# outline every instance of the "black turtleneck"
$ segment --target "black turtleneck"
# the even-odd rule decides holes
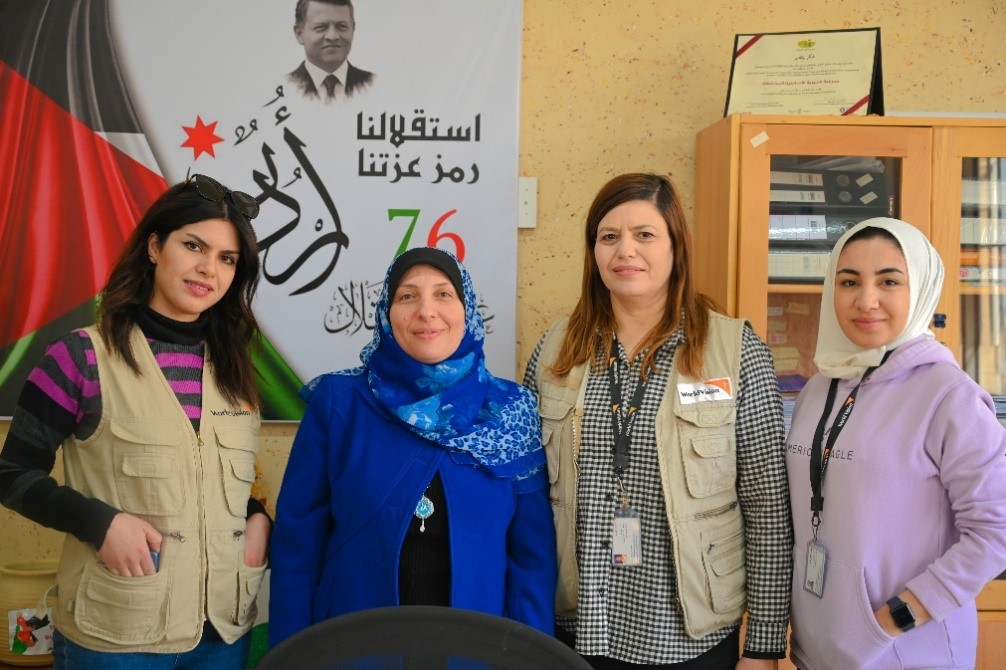
[[[161,314],[148,306],[143,306],[136,312],[136,322],[146,337],[150,339],[176,344],[193,346],[201,344],[204,340],[208,329],[209,313],[205,312],[192,322],[177,321]]]

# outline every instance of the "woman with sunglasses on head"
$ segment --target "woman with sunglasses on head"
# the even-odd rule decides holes
[[[292,448],[278,499],[270,589],[270,638],[273,646],[319,621],[358,610],[397,605],[452,606],[510,618],[552,634],[556,551],[534,395],[514,382],[495,377],[485,368],[485,330],[469,273],[453,255],[434,248],[414,248],[402,254],[390,265],[375,312],[377,323],[372,341],[361,351],[362,366],[318,377],[304,389],[310,401]]]
[[[1006,568],[1006,431],[998,422],[991,397],[959,367],[952,354],[929,330],[942,288],[945,270],[938,253],[920,229],[898,219],[872,218],[853,226],[835,244],[824,283],[815,362],[819,371],[800,392],[788,438],[787,459],[795,537],[792,618],[792,659],[803,670],[974,669],[978,626],[975,599],[983,586]]]
[[[250,306],[260,276],[257,243],[250,221],[259,211],[251,195],[230,191],[209,177],[197,175],[168,189],[145,213],[113,268],[100,300],[96,326],[76,330],[55,341],[25,382],[0,459],[0,498],[4,505],[45,526],[67,533],[57,574],[58,604],[54,609],[55,667],[112,670],[123,668],[245,668],[256,593],[263,576],[271,522],[251,493],[258,442],[258,397],[249,347],[257,328]],[[50,474],[61,446],[66,484],[61,486]]]

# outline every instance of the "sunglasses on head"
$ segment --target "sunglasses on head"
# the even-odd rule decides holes
[[[214,202],[223,202],[228,195],[236,209],[249,220],[256,218],[259,212],[259,204],[253,196],[240,191],[233,191],[225,187],[213,178],[198,173],[193,175],[188,179],[195,184],[198,194],[206,200]]]

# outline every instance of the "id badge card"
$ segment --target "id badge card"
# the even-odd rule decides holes
[[[642,557],[641,522],[639,514],[629,507],[621,507],[615,510],[613,518],[612,547],[612,565],[620,567],[630,567],[642,565]]]
[[[804,589],[812,593],[821,599],[823,592],[827,551],[823,544],[816,540],[810,540],[807,545],[806,568]]]

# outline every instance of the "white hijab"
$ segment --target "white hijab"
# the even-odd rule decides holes
[[[860,377],[867,368],[879,364],[887,351],[921,335],[931,338],[935,337],[929,327],[941,292],[944,276],[944,267],[939,255],[924,234],[913,226],[901,220],[881,217],[862,221],[844,233],[833,249],[824,282],[815,363],[823,375],[831,378],[852,379]],[[905,328],[895,340],[887,345],[871,349],[863,349],[850,341],[840,328],[834,309],[834,297],[836,268],[841,251],[850,237],[867,226],[887,230],[897,239],[906,260],[910,298],[909,317]]]

